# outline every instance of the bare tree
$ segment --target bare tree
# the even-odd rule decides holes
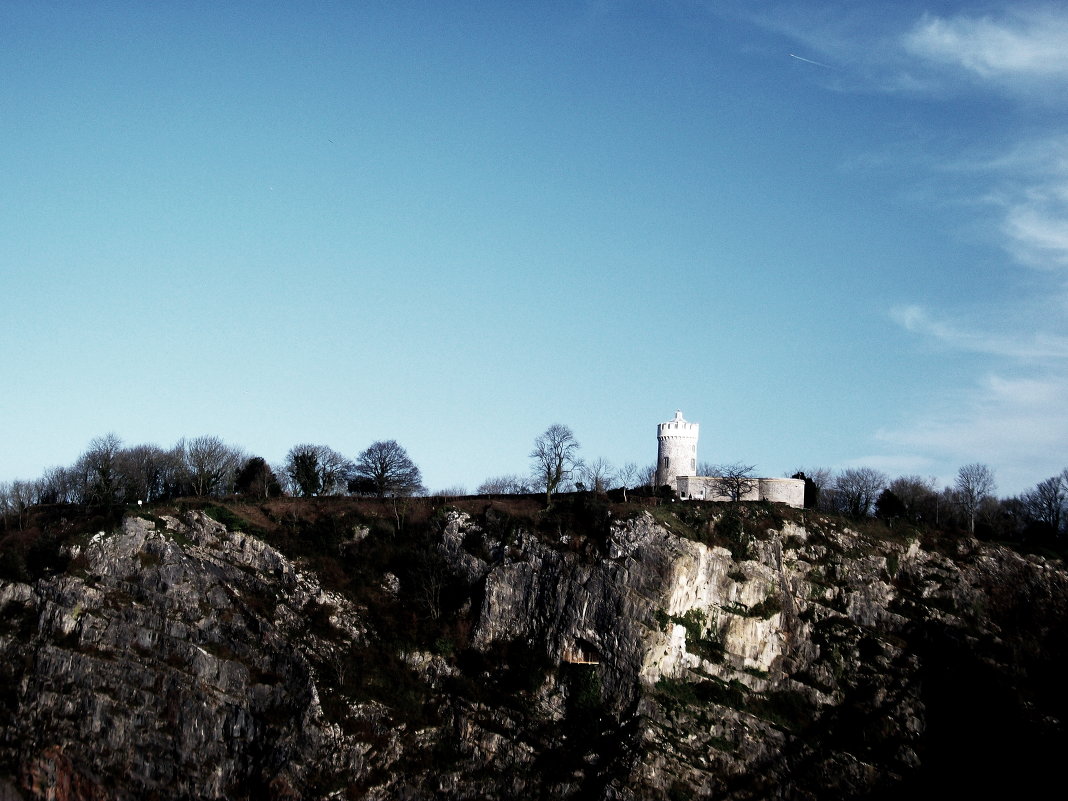
[[[444,499],[455,498],[459,498],[467,496],[467,488],[461,484],[451,486],[435,490],[431,493],[429,493],[431,497]]]
[[[1066,513],[1066,503],[1068,503],[1068,495],[1062,475],[1058,475],[1041,482],[1033,489],[1024,494],[1022,499],[1028,516],[1032,519],[1050,528],[1054,534],[1059,533]]]
[[[76,468],[82,488],[82,502],[89,504],[111,505],[120,502],[123,490],[119,464],[119,455],[122,448],[121,439],[113,433],[92,439],[85,453],[80,457]]]
[[[536,486],[545,490],[547,507],[551,505],[553,493],[557,491],[561,484],[570,478],[573,472],[580,464],[577,453],[580,446],[570,428],[561,424],[552,424],[543,434],[536,438],[534,448],[531,453],[533,479]]]
[[[186,445],[185,440],[181,439],[166,452],[162,464],[162,475],[161,482],[163,486],[162,497],[176,497],[189,493],[189,487],[186,463]]]
[[[295,496],[299,494],[299,489],[292,480],[287,471],[287,465],[284,463],[270,465],[270,468],[274,474],[280,486],[283,495],[291,496]]]
[[[718,494],[728,497],[733,502],[737,502],[750,493],[757,485],[757,480],[754,476],[755,465],[750,465],[739,462],[717,465],[713,466],[710,475],[715,478],[714,484]]]
[[[508,494],[510,486],[509,476],[503,475],[490,477],[482,481],[476,489],[476,493],[489,495],[496,494]]]
[[[846,469],[837,475],[834,482],[835,505],[838,511],[858,519],[871,516],[876,501],[888,482],[888,476],[874,468],[862,467]]]
[[[412,569],[412,578],[419,590],[419,597],[431,619],[436,620],[440,618],[443,612],[445,591],[448,586],[450,575],[447,562],[434,548],[428,546],[416,552]]]
[[[394,440],[375,442],[360,454],[355,464],[350,488],[359,491],[366,489],[381,498],[389,496],[402,497],[420,493],[423,489],[420,470],[410,458],[404,448]]]
[[[638,480],[641,486],[656,489],[655,482],[656,480],[657,466],[655,462],[639,469],[639,475]]]
[[[607,491],[611,482],[615,479],[615,469],[606,459],[599,457],[591,462],[583,463],[578,472],[586,488],[594,492],[602,493]]]
[[[77,475],[75,470],[65,467],[54,467],[47,469],[39,481],[39,502],[51,504],[77,503],[79,499],[79,493]]]
[[[338,452],[326,447],[322,446],[319,456],[319,461],[322,480],[322,494],[332,495],[341,493],[347,490],[347,484],[355,469],[354,463],[349,459]]]
[[[8,525],[8,517],[12,510],[10,482],[0,482],[0,523],[6,532]]]
[[[533,491],[529,478],[515,474],[509,474],[487,478],[477,489],[477,494],[526,494]]]
[[[943,489],[933,497],[930,502],[930,507],[933,511],[933,518],[935,525],[942,526],[947,526],[953,518],[953,512],[960,506],[957,502],[957,494],[953,488],[949,487],[943,487]]]
[[[530,477],[517,474],[512,474],[510,484],[510,493],[519,495],[533,493],[535,489],[531,482]]]
[[[9,515],[14,515],[19,531],[23,529],[27,510],[34,504],[36,490],[31,482],[20,480],[15,480],[4,484],[0,484],[0,511],[3,517],[4,526],[5,530],[8,525],[7,519]]]
[[[636,463],[632,462],[628,462],[620,468],[616,477],[622,488],[624,502],[627,502],[627,490],[636,486],[640,479],[641,472]]]
[[[140,445],[123,449],[118,455],[117,462],[121,474],[126,497],[131,500],[155,501],[167,493],[168,481],[173,481],[174,474],[180,469],[181,465],[175,463],[174,453],[153,445]]]
[[[987,465],[979,463],[973,463],[960,467],[955,483],[957,502],[968,522],[969,533],[974,534],[975,528],[975,520],[985,498],[995,492],[995,484],[992,471]]]
[[[243,455],[239,449],[227,445],[218,437],[205,435],[194,439],[186,443],[178,443],[183,457],[184,476],[189,488],[194,495],[205,496],[224,494],[231,491],[236,474],[243,460]]]
[[[937,494],[936,481],[933,477],[925,479],[918,475],[899,476],[889,483],[889,489],[901,503],[905,510],[905,517],[913,521],[919,520],[925,508],[931,506]]]

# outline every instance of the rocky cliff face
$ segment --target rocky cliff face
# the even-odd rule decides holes
[[[295,562],[261,539],[224,526],[202,513],[126,519],[121,528],[63,544],[64,565],[26,581],[0,581],[0,798],[83,799],[182,798],[568,798],[643,799],[867,798],[936,789],[1018,791],[1052,774],[1065,743],[1068,578],[1061,564],[965,539],[925,540],[874,525],[859,531],[817,515],[762,506],[674,505],[641,512],[603,508],[570,518],[514,518],[483,502],[440,512],[413,534],[347,524],[324,545],[337,559]],[[324,563],[343,575],[326,577]]]

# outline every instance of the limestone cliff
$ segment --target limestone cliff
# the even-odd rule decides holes
[[[466,502],[428,516],[394,531],[380,519],[321,515],[290,538],[228,518],[229,527],[196,510],[125,519],[120,528],[60,540],[55,565],[0,586],[0,798],[86,799],[185,798],[592,798],[609,799],[890,797],[945,787],[982,794],[1023,789],[1052,774],[1065,743],[1068,577],[1061,563],[960,537],[937,537],[870,524],[857,530],[836,519],[760,505],[675,504],[643,511],[578,500],[568,514],[520,515],[492,502]]]

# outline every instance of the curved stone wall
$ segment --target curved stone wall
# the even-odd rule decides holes
[[[803,479],[779,478],[760,478],[759,483],[759,495],[761,500],[785,504],[797,508],[803,508],[805,483]]]
[[[776,503],[780,503],[796,508],[804,508],[804,481],[799,479],[779,478],[760,478],[754,480],[753,488],[739,500],[752,501],[763,500]],[[716,477],[692,476],[679,476],[675,478],[677,494],[680,499],[707,500],[724,502],[731,499],[723,492]]]

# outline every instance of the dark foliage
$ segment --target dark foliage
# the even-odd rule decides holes
[[[281,486],[273,471],[262,457],[252,457],[245,464],[238,473],[235,480],[236,493],[253,497],[266,498],[280,497],[282,493]]]
[[[813,509],[817,508],[819,504],[820,488],[816,483],[803,472],[799,472],[790,476],[795,479],[801,479],[805,481],[804,490],[804,508],[809,509]]]
[[[884,489],[876,501],[875,508],[876,517],[885,520],[893,520],[897,518],[906,518],[908,515],[908,509],[896,494],[891,489]]]
[[[61,572],[67,569],[70,562],[69,546],[83,540],[88,533],[113,528],[121,515],[114,510],[102,510],[64,504],[49,506],[36,506],[28,510],[22,530],[8,530],[0,535],[0,578],[24,582],[31,582],[50,572]]]

